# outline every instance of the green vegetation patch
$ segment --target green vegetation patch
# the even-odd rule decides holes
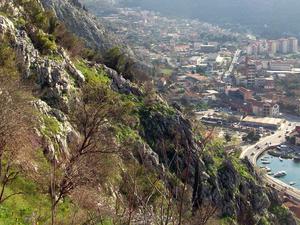
[[[127,141],[136,141],[141,139],[141,138],[136,130],[134,130],[128,126],[121,124],[119,124],[119,125],[115,127],[117,140],[121,143]]]
[[[59,134],[61,130],[60,124],[57,119],[51,116],[42,116],[44,124],[43,134],[49,137],[53,136],[54,135]]]
[[[16,56],[15,52],[10,45],[10,37],[8,36],[4,36],[0,38],[0,76],[6,76],[10,78],[16,79],[19,77],[19,73],[17,69],[16,62]]]
[[[290,218],[290,213],[288,209],[286,207],[282,206],[273,206],[275,207],[271,207],[270,212],[274,214],[275,215],[276,215],[279,224],[289,224],[288,218]]]
[[[172,75],[173,71],[172,69],[167,68],[163,68],[162,70],[161,68],[161,73],[166,77],[170,77]]]
[[[45,33],[41,30],[38,31],[38,32],[33,35],[32,36],[33,41],[36,47],[43,53],[53,52],[57,50],[57,47],[55,41],[55,37],[51,35]]]
[[[266,217],[262,217],[258,223],[258,225],[271,225],[267,218]]]
[[[148,106],[143,107],[142,110],[143,111],[147,111],[151,114],[152,113],[157,113],[161,114],[165,116],[172,116],[176,114],[176,113],[175,109],[174,109],[163,103],[159,102],[158,103],[154,103]]]
[[[31,181],[27,178],[21,177],[20,176],[6,189],[5,194],[6,196],[14,193],[21,192],[22,194],[15,195],[3,202],[0,206],[0,225],[28,225],[35,224],[34,222],[40,224],[46,224],[49,222],[51,214],[51,204],[47,194],[46,194],[41,190],[37,188],[36,184]],[[70,202],[66,200],[59,205],[57,212],[57,221],[66,221],[66,216],[70,214],[72,210],[71,209],[72,207]]]
[[[225,217],[221,219],[220,222],[221,225],[233,225],[237,224],[235,220],[236,219],[234,219],[230,217]]]
[[[231,160],[235,168],[239,174],[243,177],[248,180],[255,180],[251,174],[249,173],[248,168],[244,165],[245,164],[241,162],[240,159],[233,157],[231,157]]]
[[[92,85],[108,85],[112,82],[111,81],[107,75],[104,71],[104,70],[93,68],[92,68],[87,65],[82,61],[78,60],[75,64],[76,68],[82,72],[86,79],[87,83],[91,84]]]

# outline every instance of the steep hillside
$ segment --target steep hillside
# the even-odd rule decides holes
[[[111,51],[111,57],[106,57],[106,65],[98,63],[94,56],[98,54],[86,47],[61,21],[73,23],[77,15],[70,17],[64,13],[64,6],[75,8],[83,16],[79,21],[91,21],[90,17],[74,2],[60,0],[44,1],[53,6],[59,2],[61,7],[55,11],[44,10],[42,2],[35,0],[0,1],[0,97],[0,224],[201,224],[260,224],[291,225],[296,224],[292,214],[281,205],[281,201],[275,192],[265,186],[248,161],[241,161],[235,156],[225,154],[223,140],[216,139],[200,125],[185,118],[180,111],[170,106],[148,85],[138,85],[127,80],[107,65],[123,66],[115,48]],[[88,34],[101,32],[91,27],[82,25]]]
[[[103,57],[110,50],[117,45],[120,49],[123,56],[124,55],[130,63],[131,67],[130,69],[130,73],[134,73],[136,80],[145,80],[151,73],[153,66],[138,60],[135,56],[133,52],[124,42],[121,38],[116,37],[113,33],[109,32],[101,19],[93,16],[89,13],[81,3],[81,1],[75,0],[68,1],[64,0],[41,0],[42,5],[48,10],[53,11],[58,18],[63,21],[67,28],[78,36],[84,40],[86,45],[93,49],[97,49],[97,50]],[[123,74],[126,74],[126,71],[119,70],[117,71]],[[99,4],[103,4],[101,1]],[[148,75],[144,74],[148,72]]]
[[[118,39],[112,34],[107,32],[105,27],[101,22],[91,16],[87,11],[83,10],[83,6],[78,1],[52,0],[42,0],[41,2],[43,6],[54,11],[56,16],[63,21],[68,28],[77,35],[87,40],[87,44],[91,47],[95,47],[103,52],[107,51],[113,47],[117,45],[122,45],[122,41]]]

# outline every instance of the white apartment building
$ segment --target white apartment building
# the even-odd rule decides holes
[[[284,62],[270,62],[269,67],[270,70],[275,71],[290,71],[293,67],[290,63]]]
[[[289,51],[289,43],[287,39],[280,39],[278,40],[279,44],[279,52],[285,54],[287,54]]]
[[[298,39],[293,37],[289,37],[291,38],[288,38],[288,42],[289,44],[288,43],[289,48],[289,52],[292,53],[297,53],[298,51]]]

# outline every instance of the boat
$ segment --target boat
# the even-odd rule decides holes
[[[272,172],[268,172],[267,175],[271,175],[270,176],[275,174]]]
[[[262,164],[270,164],[272,162],[268,161],[262,161]]]
[[[296,184],[296,182],[293,182],[293,181],[288,184],[291,186],[292,186]]]
[[[268,167],[266,167],[266,171],[269,172],[271,172],[271,169]]]
[[[282,163],[283,159],[280,157],[279,158],[279,159]]]
[[[297,156],[293,158],[294,162],[298,162],[296,163],[300,162],[300,157],[298,156]]]
[[[287,175],[288,174],[284,171],[280,171],[274,174],[275,179],[276,178],[282,177]]]

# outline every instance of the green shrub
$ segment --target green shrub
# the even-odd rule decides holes
[[[38,224],[48,224],[50,221],[51,210],[50,212],[51,204],[47,194],[43,193],[34,182],[30,181],[30,179],[20,176],[5,190],[5,195],[7,195],[18,192],[22,192],[24,194],[15,195],[10,198],[4,202],[0,206],[0,224],[7,225],[28,225],[33,224],[34,219]],[[66,222],[66,216],[70,215],[71,211],[71,204],[68,200],[59,205],[57,212],[57,221],[62,221]]]
[[[133,141],[141,139],[138,133],[138,132],[132,129],[128,126],[126,126],[121,124],[115,127],[117,140],[121,143],[127,141],[131,140]]]
[[[45,33],[41,30],[39,30],[35,35],[34,39],[36,47],[43,53],[49,53],[55,51],[57,48],[54,37]]]
[[[0,38],[0,76],[1,80],[3,78],[6,80],[7,77],[15,79],[18,79],[19,77],[19,72],[17,68],[17,61],[15,52],[10,45],[10,38],[7,36],[5,36]]]
[[[274,213],[272,214],[276,215],[277,219],[279,224],[288,224],[288,219],[290,215],[290,213],[288,209],[286,207],[282,206],[275,206],[270,209],[271,213]]]
[[[110,80],[106,73],[103,70],[99,69],[92,68],[88,66],[82,61],[77,61],[77,63],[75,64],[77,68],[78,69],[82,72],[86,79],[87,83],[88,83],[95,86],[98,85],[105,85],[105,86],[109,85],[111,81]]]
[[[258,225],[270,225],[270,224],[266,217],[262,217],[258,223]]]
[[[43,116],[44,126],[45,126],[43,130],[44,135],[48,136],[49,137],[50,137],[59,133],[60,131],[60,125],[58,121],[54,117],[48,116]]]
[[[233,225],[237,224],[233,218],[229,217],[225,217],[221,219],[220,222],[221,225]]]

